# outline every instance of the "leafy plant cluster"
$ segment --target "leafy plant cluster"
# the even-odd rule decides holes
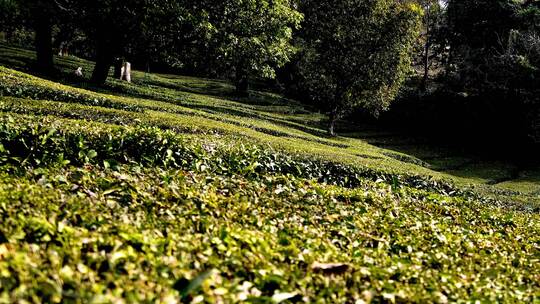
[[[226,175],[203,169],[182,170],[160,166],[145,167],[135,163],[120,164],[116,166],[96,166],[91,164],[98,154],[83,165],[33,168],[17,175],[3,173],[0,182],[0,218],[3,224],[0,230],[0,299],[6,302],[25,301],[111,303],[117,301],[176,303],[253,302],[257,303],[336,302],[449,302],[467,299],[473,301],[533,301],[538,295],[538,221],[538,214],[511,213],[460,197],[452,197],[406,187],[395,188],[390,185],[362,180],[354,189],[328,185],[290,175]]]
[[[234,98],[201,95],[209,88],[221,86],[223,82],[188,77],[154,74],[150,75],[153,85],[147,86],[145,80],[140,83],[123,84],[129,91],[110,88],[99,93],[67,86],[11,70],[5,69],[7,74],[20,80],[28,86],[35,84],[46,87],[74,93],[81,93],[94,97],[104,98],[117,103],[145,110],[138,112],[93,106],[70,102],[5,98],[0,103],[0,111],[43,116],[53,116],[73,119],[93,121],[116,125],[142,126],[151,126],[174,132],[199,136],[226,137],[233,137],[234,141],[253,144],[266,149],[269,145],[288,154],[298,155],[300,159],[319,159],[325,162],[342,163],[348,166],[366,168],[373,172],[392,172],[389,177],[385,178],[372,174],[373,180],[379,179],[394,180],[393,175],[406,175],[408,171],[413,176],[434,176],[434,180],[449,179],[463,187],[471,188],[470,182],[474,183],[474,191],[495,198],[498,205],[521,210],[538,211],[537,189],[535,185],[528,186],[519,181],[497,185],[498,190],[491,187],[484,187],[475,180],[468,179],[464,182],[451,176],[438,174],[430,170],[422,170],[414,164],[440,171],[446,171],[436,166],[432,167],[421,161],[401,154],[374,147],[354,138],[325,138],[321,119],[323,115],[314,113],[298,114],[303,108],[296,103],[290,104],[288,100],[277,100],[265,93],[260,93],[260,97],[266,104],[253,103],[247,98],[238,101]],[[191,87],[196,93],[172,90],[170,86],[179,87]],[[217,89],[211,95],[226,96],[229,89]],[[369,140],[370,144],[387,146],[387,141]],[[23,52],[15,57],[23,60],[32,52]],[[64,64],[68,73],[72,68],[72,62],[68,59]],[[467,177],[478,173],[474,167]],[[508,173],[500,172],[497,176],[505,177]],[[488,176],[485,181],[490,182],[494,176]],[[14,48],[7,50],[12,57]],[[428,164],[434,164],[435,159],[430,159]]]
[[[5,68],[6,78],[17,79],[18,87],[27,87],[32,89],[37,85],[48,90],[60,90],[61,92],[54,101],[59,101],[65,104],[52,103],[48,101],[39,100],[32,102],[22,99],[5,99],[1,106],[4,111],[13,111],[19,113],[30,113],[100,121],[108,123],[133,125],[143,120],[148,124],[162,128],[184,132],[239,133],[229,125],[244,127],[273,136],[303,139],[337,147],[346,147],[346,145],[333,141],[325,140],[317,136],[308,136],[303,132],[294,132],[293,129],[275,125],[291,125],[278,115],[272,116],[265,112],[259,111],[261,106],[250,106],[227,100],[212,98],[203,98],[199,95],[177,91],[168,87],[170,82],[161,78],[151,86],[147,86],[145,81],[140,84],[110,83],[108,87],[109,93],[140,97],[138,98],[125,98],[97,93],[66,86],[53,82]],[[93,99],[111,101],[101,105],[114,111],[110,111],[95,107],[85,99],[73,100],[63,97],[82,94]],[[162,115],[158,118],[152,117],[149,111],[183,115],[190,117],[188,122],[181,124],[172,121],[170,116]],[[279,105],[274,112],[280,115],[282,111],[305,111],[298,105]],[[212,120],[222,122],[219,126],[210,127],[211,123],[200,124],[201,121],[209,122]],[[194,125],[199,122],[200,127],[195,130]],[[140,98],[152,99],[151,103]],[[294,124],[295,127],[305,127],[299,124]],[[114,110],[126,110],[121,113]],[[313,133],[317,129],[309,128]],[[316,131],[321,134],[324,132]]]
[[[50,100],[76,103],[88,105],[119,109],[139,112],[143,110],[135,105],[127,104],[110,100],[101,96],[96,96],[93,94],[65,88],[61,84],[54,87],[49,85],[40,83],[37,78],[33,78],[4,67],[0,67],[0,96],[9,96],[33,99]]]
[[[36,117],[25,115],[1,114],[0,119],[0,140],[2,151],[2,162],[7,163],[34,166],[61,164],[82,165],[86,163],[101,165],[105,163],[133,163],[149,166],[163,166],[188,170],[207,171],[222,175],[239,175],[249,177],[258,177],[270,174],[281,174],[316,180],[323,183],[353,188],[360,184],[364,179],[388,183],[398,188],[402,185],[449,194],[464,194],[450,183],[432,180],[416,175],[402,175],[377,171],[367,168],[355,167],[319,159],[311,159],[298,155],[281,153],[269,147],[239,144],[234,139],[224,144],[191,139],[187,141],[172,131],[153,127],[105,126],[100,124],[75,122],[59,119],[41,118],[36,121]]]
[[[170,97],[167,102],[102,94],[61,85],[21,74],[28,83],[106,98],[116,103],[140,107],[144,112],[93,106],[69,100],[48,101],[9,97],[0,97],[0,302],[95,303],[141,302],[164,303],[296,303],[309,302],[345,303],[454,302],[534,302],[540,295],[538,260],[540,228],[539,213],[500,208],[491,201],[423,173],[428,169],[414,166],[354,139],[326,139],[309,133],[317,126],[292,127],[320,116],[293,117],[256,105],[243,105],[229,100],[177,92],[177,98],[190,97],[175,103],[174,94],[163,87],[154,89]],[[280,138],[252,128],[282,131]],[[355,156],[356,163],[345,161],[347,153],[366,156]],[[138,84],[130,84],[134,89],[151,90]],[[219,112],[236,107],[237,112]],[[237,114],[243,108],[247,115]]]

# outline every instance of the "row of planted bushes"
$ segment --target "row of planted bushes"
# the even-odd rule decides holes
[[[44,117],[36,118],[36,116],[3,114],[0,118],[0,162],[6,164],[15,164],[19,167],[61,164],[69,164],[79,165],[87,163],[96,165],[122,163],[133,163],[145,166],[160,166],[199,171],[209,170],[215,173],[227,175],[237,174],[252,177],[268,174],[289,174],[299,177],[318,180],[325,183],[349,187],[355,187],[364,179],[383,181],[397,187],[401,184],[417,188],[433,190],[446,194],[464,194],[450,183],[413,175],[402,175],[318,159],[311,159],[303,155],[291,155],[256,145],[244,145],[233,139],[221,140],[218,143],[180,136],[174,132],[153,127],[123,127]]]
[[[156,110],[182,114],[186,113],[184,109],[168,107],[165,110],[156,104],[143,106],[128,102],[120,99],[103,97],[103,95],[96,93],[62,85],[8,69],[0,67],[0,97],[4,96],[25,99],[30,99],[42,101],[55,101],[73,104],[78,104],[86,106],[94,106],[137,113],[144,113],[145,109],[152,110]],[[191,105],[195,108],[202,108],[203,111],[188,112],[193,115],[198,115],[207,118],[214,119],[239,126],[248,126],[257,131],[271,135],[293,137],[310,140],[314,139],[298,135],[292,135],[275,129],[256,126],[248,123],[243,123],[222,115],[215,116],[212,111],[204,110],[206,106],[199,106]],[[145,94],[134,92],[130,92],[135,95],[139,94],[147,97],[151,97],[157,100],[165,100],[174,104],[180,101],[176,98],[169,97],[167,98],[160,97],[154,90],[144,90]],[[344,145],[328,141],[316,140],[321,143],[339,147],[347,147]],[[114,91],[128,92],[126,88],[122,86],[115,86]],[[44,113],[51,112],[55,112],[57,108],[50,108],[43,111]],[[0,110],[15,111],[18,109],[6,107]],[[118,116],[118,121],[124,120],[123,117]],[[236,114],[243,114],[239,110]],[[256,115],[257,114],[251,114],[247,116]]]
[[[0,66],[0,96],[6,96],[39,100],[47,100],[58,101],[110,108],[136,112],[142,112],[143,110],[140,106],[104,97],[94,93],[80,89],[71,88],[9,69]]]

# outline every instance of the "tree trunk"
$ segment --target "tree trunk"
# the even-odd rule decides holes
[[[113,64],[114,59],[114,55],[112,51],[105,41],[98,42],[96,61],[96,63],[92,74],[91,81],[93,84],[101,86],[106,82],[110,69]]]
[[[48,73],[52,72],[54,68],[54,64],[52,42],[52,23],[48,16],[38,16],[35,21],[35,41],[36,53],[37,57],[36,66],[39,71],[44,73]]]
[[[330,136],[336,136],[335,127],[336,124],[339,118],[339,113],[337,108],[331,111],[329,118],[329,122],[328,131]]]
[[[124,63],[122,59],[120,58],[116,58],[114,61],[114,78],[117,79],[121,80],[122,76],[122,68]]]
[[[330,120],[329,127],[328,131],[330,136],[336,136],[335,129],[335,127],[336,119],[331,118]]]
[[[106,81],[112,64],[112,59],[104,58],[98,58],[95,65],[92,75],[91,80],[92,83],[96,85],[101,85],[105,84]]]
[[[424,69],[423,77],[421,85],[421,90],[425,92],[427,89],[429,78],[429,55],[430,47],[429,42],[426,42],[424,53],[423,63]]]
[[[423,65],[424,69],[423,77],[421,85],[421,89],[424,93],[427,89],[429,78],[429,63],[430,41],[431,36],[430,38],[431,33],[430,28],[430,12],[431,6],[429,5],[428,4],[425,15],[426,33],[426,41],[424,47]]]
[[[237,66],[236,71],[236,79],[235,84],[236,88],[236,92],[241,95],[247,95],[249,90],[249,73],[247,67],[242,63]]]

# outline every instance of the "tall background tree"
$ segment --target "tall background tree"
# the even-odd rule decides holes
[[[148,66],[152,61],[172,65],[181,65],[187,50],[187,46],[208,38],[209,25],[207,15],[198,3],[189,1],[147,0],[122,1],[118,0],[98,0],[98,5],[94,2],[86,2],[81,7],[85,22],[84,27],[86,33],[95,43],[95,54],[96,65],[92,74],[92,82],[99,85],[104,84],[116,57],[121,57],[141,60]]]
[[[74,23],[69,24],[69,26],[65,27],[70,21],[75,11],[71,8],[76,5],[78,0],[2,0],[0,3],[0,12],[3,25],[4,30],[9,36],[16,30],[27,31],[27,27],[33,29],[34,33],[34,45],[36,52],[36,58],[35,67],[39,72],[49,74],[54,71],[54,62],[53,39],[59,28],[71,28]]]
[[[228,0],[218,1],[210,0],[205,3],[214,31],[212,37],[210,49],[216,51],[213,55],[219,58],[220,64],[225,65],[229,71],[233,71],[235,76],[234,81],[238,92],[247,93],[250,77],[255,76],[270,78],[275,78],[275,68],[282,66],[289,61],[295,50],[291,43],[293,30],[299,26],[303,16],[295,9],[293,1],[289,0]]]
[[[395,127],[401,130],[408,128],[414,132],[419,132],[445,144],[454,143],[477,152],[488,152],[492,155],[514,159],[520,154],[519,159],[527,159],[522,155],[530,151],[530,155],[534,155],[534,145],[540,143],[540,68],[538,58],[540,15],[540,1],[493,0],[471,0],[467,1],[449,0],[447,6],[442,10],[441,23],[437,25],[437,31],[430,49],[435,65],[429,65],[429,74],[436,77],[430,77],[430,89],[426,91],[418,90],[422,77],[422,58],[425,54],[425,48],[419,48],[416,54],[417,60],[415,64],[420,76],[409,82],[402,90],[391,110],[383,115],[380,120],[381,125]],[[421,34],[419,46],[426,39]]]
[[[448,6],[448,22],[451,50],[451,62],[459,71],[460,82],[464,85],[477,86],[484,78],[489,59],[498,53],[504,52],[511,30],[520,26],[516,13],[521,5],[517,1],[509,0],[481,0],[461,1],[451,0]]]
[[[140,35],[148,14],[155,5],[159,5],[159,1],[141,0],[128,1],[114,0],[97,0],[95,1],[81,1],[77,8],[83,22],[83,27],[88,36],[92,39],[95,44],[95,58],[96,64],[91,79],[92,82],[98,85],[104,84],[109,74],[110,69],[114,62],[115,57],[124,55],[129,46],[129,43]]]
[[[447,58],[447,46],[446,31],[447,27],[445,26],[446,18],[446,12],[447,2],[439,0],[418,0],[412,2],[417,4],[423,9],[421,29],[417,44],[418,49],[416,53],[415,64],[421,75],[420,88],[422,91],[426,91],[431,76],[441,71],[444,63]]]
[[[4,33],[6,41],[11,42],[14,32],[18,27],[22,27],[25,23],[22,19],[20,12],[20,8],[18,2],[14,0],[0,0],[0,27]]]
[[[18,3],[22,11],[27,17],[31,26],[35,32],[36,65],[36,67],[39,71],[45,73],[49,73],[53,71],[54,67],[54,62],[52,42],[53,36],[53,26],[59,9],[55,1],[39,0],[19,0]]]
[[[495,135],[507,131],[509,138],[521,138],[523,142],[532,139],[540,142],[540,78],[539,46],[540,42],[540,3],[531,1],[498,0],[494,1],[480,0],[463,1],[451,0],[448,9],[448,26],[450,30],[451,63],[455,69],[450,84],[479,100],[483,110],[481,116],[486,119],[486,124]],[[499,125],[505,125],[505,131],[501,130]]]
[[[306,0],[302,3],[302,12],[306,13],[302,38],[303,50],[299,64],[302,86],[319,106],[330,113],[329,133],[335,135],[335,123],[346,113],[357,107],[361,107],[376,115],[380,112],[386,110],[406,78],[411,66],[411,50],[419,30],[420,17],[422,13],[421,8],[414,4],[403,4],[389,0],[344,0],[334,1]]]
[[[209,21],[209,17],[202,1],[162,1],[159,6],[154,6],[145,19],[140,36],[131,42],[134,59],[144,64],[147,70],[153,65],[160,69],[180,71],[190,73],[205,73],[197,70],[201,67],[193,62],[200,62],[201,54],[207,53],[205,50],[208,46],[213,28]]]

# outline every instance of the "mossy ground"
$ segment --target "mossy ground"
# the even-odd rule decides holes
[[[467,156],[431,147],[415,139],[363,127],[336,139],[325,136],[323,116],[294,101],[269,92],[253,92],[249,98],[234,97],[233,87],[228,82],[173,75],[146,74],[135,70],[132,85],[111,79],[105,88],[95,88],[70,74],[79,65],[88,74],[93,63],[75,58],[56,58],[61,70],[54,82],[27,73],[34,53],[2,45],[0,49],[0,111],[0,163],[3,169],[0,184],[0,302],[114,302],[122,299],[128,302],[292,302],[444,302],[448,301],[527,302],[540,301],[540,224],[539,220],[540,182],[537,168],[519,172],[510,164],[479,161]]]

